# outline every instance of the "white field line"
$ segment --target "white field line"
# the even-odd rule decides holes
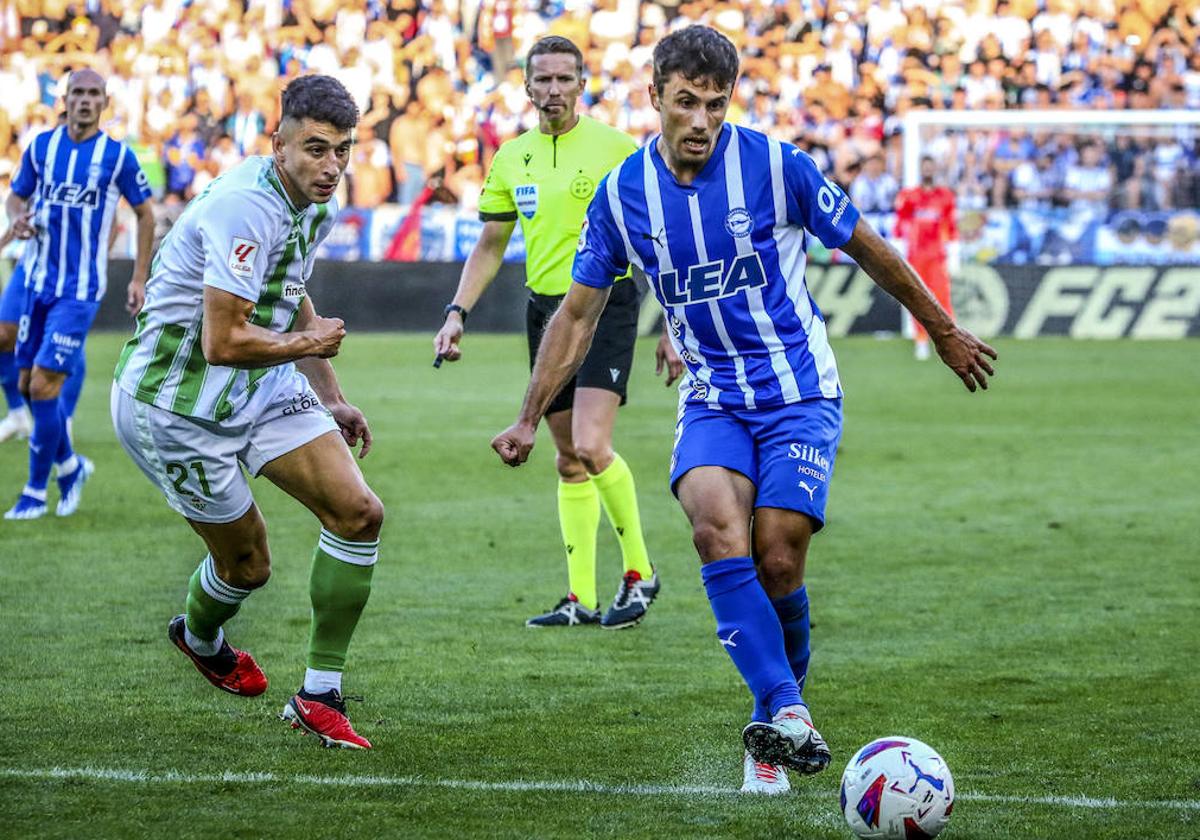
[[[169,771],[130,770],[90,767],[53,767],[45,769],[0,768],[0,778],[36,780],[87,780],[101,782],[142,784],[288,784],[322,786],[389,787],[422,787],[493,792],[544,792],[577,793],[620,796],[720,797],[739,795],[735,787],[677,785],[618,785],[580,780],[546,781],[499,781],[461,780],[406,776],[346,775],[339,776],[289,775],[268,772],[229,772],[210,774]],[[1074,796],[1051,796],[1037,797],[958,792],[955,799],[962,801],[1060,807],[1099,810],[1132,810],[1165,809],[1200,811],[1200,800],[1139,800]],[[806,798],[825,798],[826,792],[809,791],[799,794]]]

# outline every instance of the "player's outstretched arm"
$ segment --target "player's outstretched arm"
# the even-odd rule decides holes
[[[152,200],[148,199],[133,207],[136,218],[137,246],[132,276],[127,289],[126,309],[133,316],[138,315],[145,301],[145,287],[148,277],[156,224]]]
[[[342,319],[323,318],[314,314],[305,328],[281,333],[251,324],[255,303],[207,284],[204,291],[204,310],[201,340],[205,360],[212,365],[240,368],[268,367],[308,357],[329,358],[337,354],[345,332]]]
[[[849,241],[841,247],[879,286],[898,300],[926,328],[943,362],[957,374],[969,391],[974,392],[978,386],[987,390],[989,377],[995,374],[987,358],[997,359],[996,351],[966,330],[958,326],[927,289],[910,265],[864,220],[860,218]]]
[[[450,303],[470,312],[496,276],[515,225],[515,221],[486,221],[479,239],[465,263],[456,292]],[[459,345],[465,326],[465,316],[457,311],[449,311],[446,316],[444,324],[434,338],[434,348],[437,358],[452,362],[462,357]]]
[[[336,421],[347,445],[352,448],[361,440],[363,444],[358,456],[360,460],[368,454],[372,443],[372,435],[364,414],[355,406],[347,402],[341,390],[334,368],[327,358],[307,357],[296,361],[296,366],[306,377],[317,395]],[[319,318],[309,297],[305,297],[300,306],[295,325],[296,330],[308,330]]]
[[[599,319],[609,297],[611,287],[595,288],[577,282],[572,284],[563,302],[548,324],[536,358],[534,368],[521,410],[515,423],[492,440],[492,447],[508,465],[517,466],[526,461],[534,444],[536,428],[555,395],[579,367],[587,353]]]

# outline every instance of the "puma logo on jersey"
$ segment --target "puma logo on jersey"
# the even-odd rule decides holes
[[[228,264],[230,270],[239,275],[252,275],[254,268],[254,257],[260,244],[240,237],[234,237],[229,257]]]
[[[810,498],[810,502],[812,501],[817,487],[811,486],[802,480],[798,485],[799,487],[807,492]]]

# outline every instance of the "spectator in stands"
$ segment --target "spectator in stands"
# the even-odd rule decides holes
[[[1025,160],[1017,165],[1010,175],[1012,195],[1018,208],[1023,210],[1046,211],[1052,209],[1054,198],[1060,187],[1059,179],[1053,167],[1054,155],[1050,149],[1044,148],[1037,151],[1035,160]]]
[[[890,212],[894,206],[898,185],[894,177],[885,170],[885,160],[882,152],[877,152],[865,160],[861,174],[853,180],[850,191],[853,204],[863,213],[881,213]]]
[[[237,95],[237,110],[227,119],[225,131],[232,139],[240,154],[244,156],[251,154],[257,138],[265,133],[266,121],[264,116],[255,105],[253,96],[245,91]]]
[[[1104,150],[1098,143],[1088,142],[1081,147],[1079,154],[1079,162],[1068,167],[1065,177],[1063,192],[1069,207],[1074,212],[1102,219],[1107,213],[1109,199],[1113,189],[1113,177],[1110,168],[1104,160]]]
[[[351,206],[362,208],[374,208],[388,201],[393,193],[393,186],[391,162],[387,143],[376,138],[373,126],[359,124],[357,136],[347,171]]]
[[[183,116],[180,120],[178,129],[165,144],[163,158],[166,175],[166,192],[186,201],[192,197],[192,184],[199,170],[205,166],[206,145],[197,129],[198,117],[194,114],[190,113]]]

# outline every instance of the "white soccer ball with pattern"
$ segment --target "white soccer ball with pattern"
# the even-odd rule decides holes
[[[852,831],[860,838],[875,840],[920,840],[936,837],[948,823],[954,800],[954,787],[950,770],[940,755],[927,745],[915,739],[901,736],[893,736],[872,741],[857,752],[843,772],[840,797],[842,811]]]

